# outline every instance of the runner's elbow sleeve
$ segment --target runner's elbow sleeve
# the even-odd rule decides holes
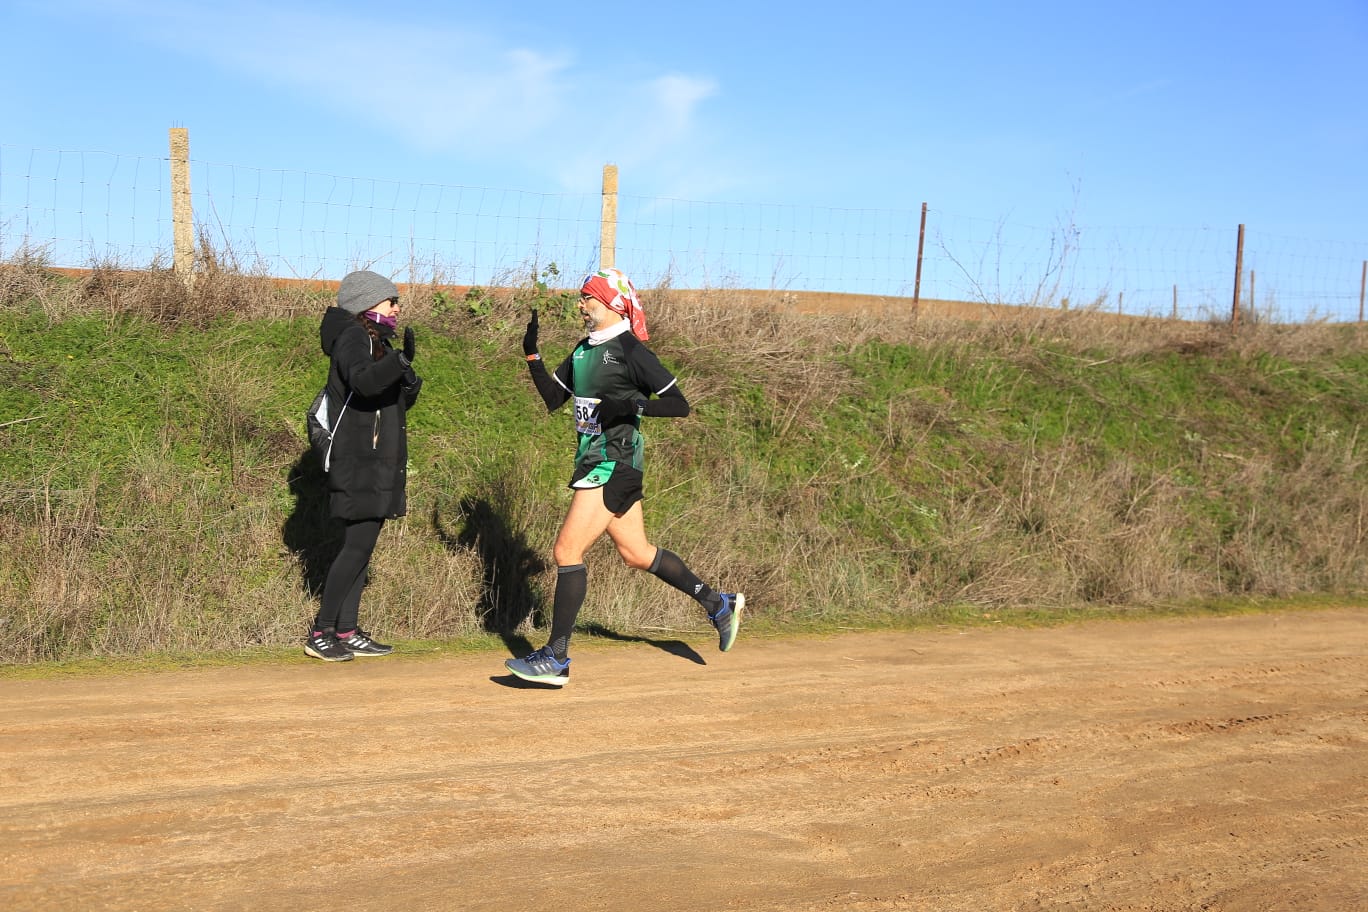
[[[686,398],[675,390],[671,390],[658,398],[647,401],[642,413],[644,416],[651,417],[683,418],[690,414],[691,408]]]
[[[549,374],[542,359],[527,361],[530,375],[536,388],[548,410],[552,411],[564,404],[568,396]]]

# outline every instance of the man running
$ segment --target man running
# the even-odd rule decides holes
[[[579,308],[589,333],[553,373],[549,374],[538,350],[538,315],[534,309],[522,343],[533,382],[550,412],[573,400],[578,443],[570,485],[574,494],[553,548],[557,572],[549,643],[525,657],[506,660],[506,668],[521,679],[561,686],[569,681],[568,644],[587,590],[587,569],[582,560],[587,549],[606,531],[628,567],[647,571],[698,601],[719,633],[720,651],[730,651],[737,635],[745,600],[741,593],[718,593],[696,576],[676,554],[651,544],[645,536],[643,506],[643,439],[639,429],[642,416],[685,418],[691,410],[674,377],[644,343],[649,337],[637,293],[627,276],[615,268],[605,268],[583,279]]]

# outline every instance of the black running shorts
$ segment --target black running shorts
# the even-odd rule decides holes
[[[572,481],[570,487],[575,490],[595,486],[601,487],[605,506],[616,516],[624,515],[635,503],[644,499],[643,481],[644,477],[642,471],[617,462],[613,467],[607,480],[600,485],[586,484],[586,480],[594,477],[597,473],[591,469]]]

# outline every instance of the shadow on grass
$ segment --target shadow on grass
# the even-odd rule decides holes
[[[524,535],[511,527],[504,513],[488,499],[470,496],[462,499],[457,510],[459,530],[453,531],[441,514],[440,508],[434,508],[430,519],[440,541],[448,550],[471,549],[479,556],[482,567],[482,588],[478,603],[479,621],[484,630],[500,636],[513,655],[522,656],[532,651],[533,647],[526,637],[516,631],[527,621],[538,627],[546,624],[541,600],[529,581],[545,570],[547,565],[528,544]]]
[[[288,487],[295,500],[294,507],[282,526],[282,542],[298,558],[301,576],[306,588],[316,600],[321,597],[327,574],[343,543],[343,523],[331,519],[326,476],[316,456],[307,447],[288,473]]]

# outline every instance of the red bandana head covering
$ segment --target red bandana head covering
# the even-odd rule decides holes
[[[581,294],[592,296],[610,309],[629,320],[631,331],[641,342],[649,339],[645,317],[635,288],[624,272],[612,267],[607,267],[585,277],[582,283]]]

